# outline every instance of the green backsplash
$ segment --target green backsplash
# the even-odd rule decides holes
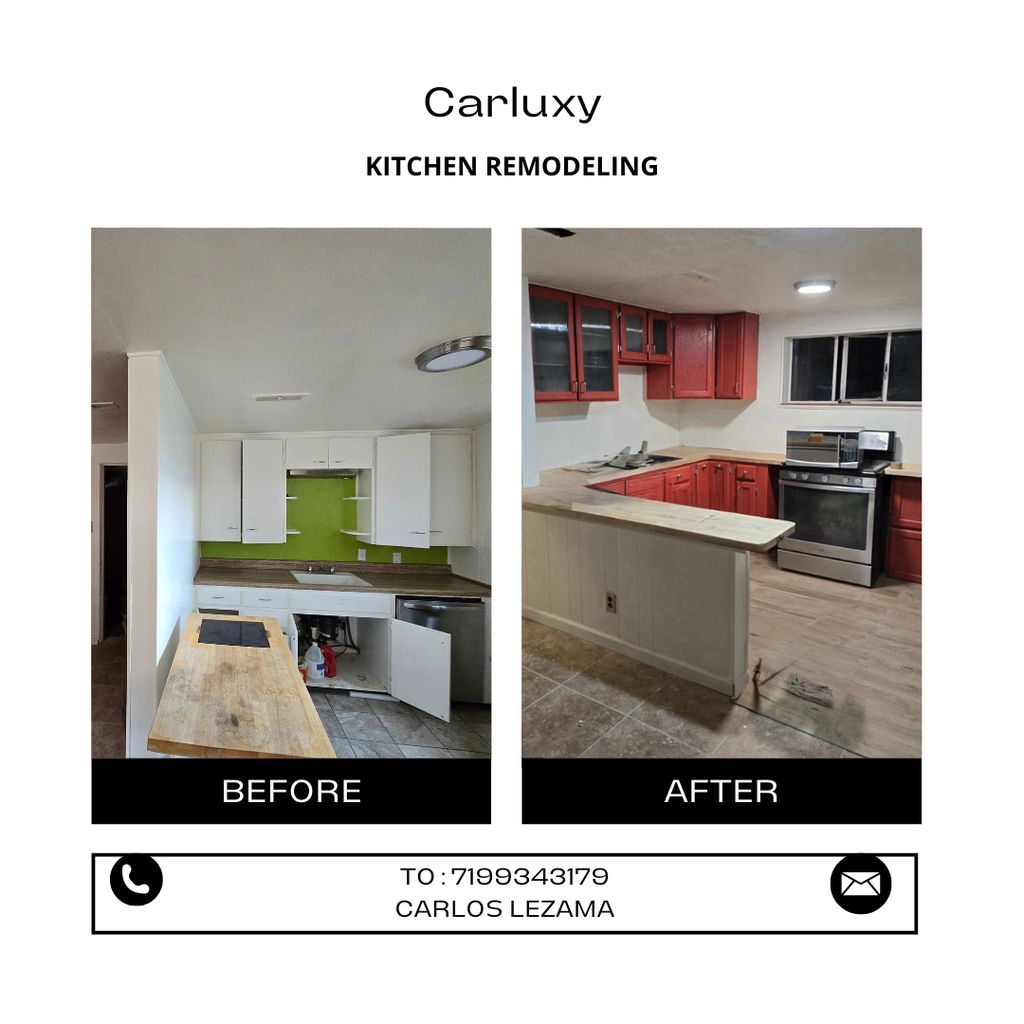
[[[307,478],[294,477],[288,479],[288,493],[298,499],[287,503],[287,528],[301,531],[299,535],[289,535],[284,544],[243,544],[239,542],[201,542],[201,557],[357,562],[357,548],[365,547],[367,562],[391,563],[393,551],[401,552],[403,564],[446,564],[448,559],[447,547],[417,548],[396,548],[367,544],[365,539],[339,533],[341,529],[356,529],[356,502],[342,501],[342,497],[355,495],[355,478]]]

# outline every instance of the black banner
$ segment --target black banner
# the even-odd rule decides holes
[[[918,824],[921,820],[921,761],[917,759],[701,759],[523,759],[523,821],[528,824],[666,824],[670,823],[845,824]]]
[[[92,761],[92,821],[96,824],[484,824],[490,821],[490,759],[347,759],[140,759],[96,759]]]

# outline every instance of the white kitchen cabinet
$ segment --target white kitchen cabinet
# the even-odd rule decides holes
[[[474,502],[472,437],[468,434],[430,434],[430,542],[431,546],[472,546],[474,542]]]
[[[392,618],[389,622],[390,656],[390,695],[445,721],[450,721],[451,688],[450,683],[451,638],[448,634],[416,624]]]
[[[242,440],[242,543],[284,543],[286,539],[286,478],[284,442],[280,440]]]
[[[369,469],[373,468],[374,450],[374,441],[373,437],[339,436],[329,438],[328,449],[329,468],[334,469]]]
[[[329,442],[327,438],[293,438],[285,441],[285,462],[287,470],[324,470],[328,469],[329,447]]]
[[[200,541],[240,541],[241,537],[242,442],[238,440],[204,440],[201,444],[200,460],[201,464]]]
[[[430,547],[430,489],[431,435],[426,433],[381,436],[377,438],[373,476],[374,512],[373,544],[425,548]]]

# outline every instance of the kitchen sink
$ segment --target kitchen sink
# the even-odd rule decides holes
[[[353,574],[341,572],[332,573],[324,572],[299,572],[293,571],[291,574],[297,582],[305,584],[329,584],[356,587],[373,587],[371,583]]]

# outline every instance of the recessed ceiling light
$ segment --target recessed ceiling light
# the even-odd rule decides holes
[[[261,394],[252,394],[252,399],[263,402],[270,401],[294,401],[309,397],[309,393],[265,393]]]
[[[835,286],[835,280],[819,279],[795,282],[794,287],[798,293],[810,295],[830,292]]]
[[[442,372],[459,368],[478,363],[491,357],[491,336],[470,336],[454,339],[426,349],[416,357],[416,365],[419,370],[426,372]]]

